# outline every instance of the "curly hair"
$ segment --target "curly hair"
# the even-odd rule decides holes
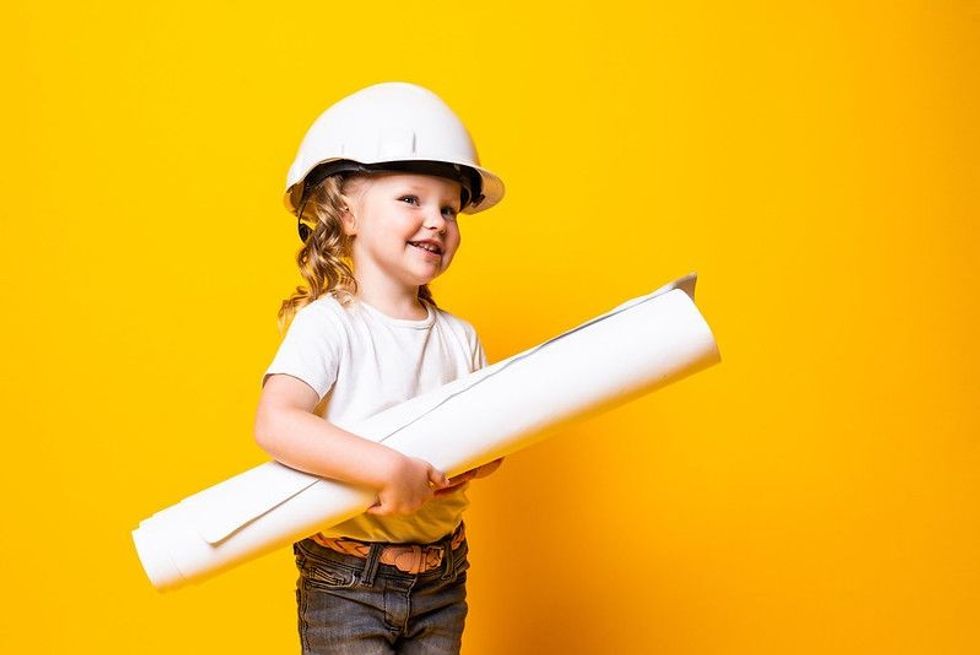
[[[309,199],[301,209],[300,221],[311,228],[311,232],[296,257],[300,273],[305,282],[305,286],[297,286],[294,293],[282,301],[278,314],[278,327],[281,334],[285,331],[299,309],[326,294],[332,294],[345,307],[350,305],[357,290],[352,257],[352,237],[344,232],[341,218],[345,202],[342,196],[353,186],[369,176],[363,173],[337,173],[328,176],[309,191]],[[435,306],[437,305],[427,284],[419,285],[418,298]]]

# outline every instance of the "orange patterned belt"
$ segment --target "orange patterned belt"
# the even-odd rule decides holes
[[[392,565],[404,572],[415,574],[438,568],[442,564],[444,553],[443,545],[401,544],[389,544],[382,549],[379,558],[380,563]],[[316,532],[312,537],[315,542],[333,550],[366,559],[370,553],[371,543],[350,538],[331,538]],[[451,542],[451,547],[454,551],[463,541],[465,537],[464,524],[461,522],[454,532]]]

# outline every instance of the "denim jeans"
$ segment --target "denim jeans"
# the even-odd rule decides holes
[[[441,567],[416,574],[407,573],[377,560],[382,544],[373,546],[367,559],[329,549],[308,538],[293,544],[298,574],[296,590],[299,632],[303,655],[376,655],[397,653],[409,655],[458,655],[467,611],[466,588],[468,543],[465,538],[450,555],[444,553]],[[441,543],[448,544],[448,535]]]

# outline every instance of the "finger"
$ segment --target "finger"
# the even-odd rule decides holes
[[[474,476],[467,474],[461,474],[461,475],[451,478],[449,485],[436,491],[436,495],[442,495],[454,492],[459,487],[469,481]]]
[[[453,478],[449,478],[449,484],[435,491],[438,493],[441,491],[451,490],[453,487],[457,487],[467,481],[465,480],[461,480],[457,477]]]
[[[443,472],[433,467],[429,471],[429,480],[434,483],[436,487],[445,487],[450,483],[449,480]]]

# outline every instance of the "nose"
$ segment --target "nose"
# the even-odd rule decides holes
[[[445,232],[448,221],[444,217],[441,212],[441,208],[437,207],[426,212],[425,226],[432,229],[437,229],[440,233]]]

